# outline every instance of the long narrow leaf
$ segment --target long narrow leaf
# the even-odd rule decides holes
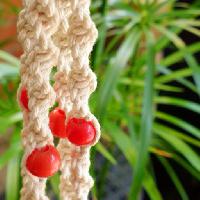
[[[200,139],[200,130],[196,127],[181,119],[177,117],[170,115],[166,113],[160,112],[156,112],[156,117],[160,118],[158,119],[166,120],[166,121],[171,123],[183,129],[184,130],[185,130],[196,137]]]
[[[185,48],[185,44],[183,40],[173,32],[169,30],[164,27],[157,25],[155,25],[155,28],[162,33],[172,41],[177,48],[183,50],[185,57],[185,59],[191,69],[192,69],[193,73],[193,77],[198,89],[199,94],[200,96],[200,68],[196,61],[196,60],[192,54]]]
[[[98,143],[95,147],[97,151],[99,151],[108,161],[114,165],[118,162],[116,160],[111,153],[102,145],[104,144]]]
[[[167,160],[164,158],[158,157],[160,161],[164,167],[171,178],[171,179],[173,182],[182,199],[183,200],[189,200],[189,198],[186,191],[185,190],[182,184],[174,170]]]
[[[117,53],[115,58],[111,61],[111,63],[106,72],[105,78],[103,83],[99,91],[99,96],[97,104],[98,105],[97,110],[97,114],[99,117],[101,119],[106,110],[106,107],[113,94],[113,92],[118,81],[119,76],[121,71],[126,65],[128,61],[135,51],[136,47],[137,44],[140,37],[140,33],[139,32],[135,30],[127,37],[119,49]]]
[[[120,130],[117,126],[110,122],[106,121],[104,122],[104,126],[108,132],[109,136],[110,134],[111,136],[118,147],[122,152],[128,161],[132,168],[134,170],[136,158],[136,151],[129,137]],[[146,170],[145,169],[144,175],[143,184],[146,191],[151,200],[162,200],[162,197],[159,191],[153,178],[150,173]]]
[[[0,59],[5,61],[9,63],[13,66],[18,67],[20,66],[20,63],[18,59],[10,54],[4,51],[0,50]]]
[[[141,123],[140,138],[140,144],[138,152],[136,164],[134,174],[133,184],[131,187],[130,195],[128,196],[133,200],[137,200],[140,190],[141,190],[145,167],[148,159],[148,151],[152,135],[153,110],[153,103],[154,87],[154,83],[155,61],[155,55],[153,38],[149,33],[147,36],[147,68],[145,84],[144,95],[144,99],[143,106]]]
[[[192,166],[198,171],[200,171],[200,158],[192,148],[180,139],[173,135],[169,133],[170,129],[168,128],[167,130],[166,127],[159,125],[154,126],[154,130],[156,133],[158,135],[165,140],[172,146],[173,146],[176,151],[178,152],[189,161]]]
[[[7,169],[6,186],[6,200],[18,200],[19,198],[19,186],[20,168],[20,156],[19,154],[11,160],[9,161]]]
[[[155,102],[161,104],[166,104],[175,106],[184,108],[190,110],[199,114],[200,114],[200,105],[197,103],[192,101],[180,99],[181,98],[177,98],[166,96],[155,97]]]

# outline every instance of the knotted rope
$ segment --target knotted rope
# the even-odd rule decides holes
[[[91,19],[89,10],[90,2],[89,0],[78,0],[80,1],[69,0],[70,4],[71,14],[69,18],[69,26],[67,34],[67,45],[71,52],[72,62],[70,64],[71,67],[68,74],[68,78],[66,79],[66,88],[63,88],[63,94],[65,90],[65,100],[70,107],[71,108],[67,108],[63,105],[62,96],[60,100],[60,107],[64,107],[67,112],[67,119],[74,118],[83,118],[92,122],[96,130],[96,137],[92,144],[85,146],[78,147],[66,140],[61,140],[58,147],[62,160],[61,171],[62,171],[60,188],[62,199],[67,200],[83,200],[87,199],[89,191],[93,184],[93,181],[89,174],[89,169],[90,163],[89,154],[90,146],[95,144],[98,140],[100,136],[100,127],[95,117],[89,112],[88,101],[90,94],[96,89],[96,77],[89,67],[89,60],[88,58],[97,37],[97,31],[94,24]]]
[[[82,119],[91,122],[95,128],[96,132],[95,138],[90,144],[84,145],[80,145],[74,144],[66,138],[61,139],[58,145],[58,149],[61,159],[61,166],[60,191],[62,200],[86,200],[93,183],[93,181],[89,174],[90,161],[89,156],[90,147],[98,142],[100,135],[100,125],[89,109],[88,102],[90,94],[96,89],[96,77],[89,67],[89,56],[97,36],[97,31],[94,24],[91,19],[89,10],[90,0],[24,0],[24,8],[19,15],[18,28],[19,39],[23,46],[24,52],[21,58],[21,83],[18,92],[19,103],[22,108],[24,121],[22,133],[22,140],[24,148],[24,154],[21,173],[23,178],[23,186],[21,192],[21,200],[47,200],[48,198],[45,193],[46,178],[34,176],[27,168],[27,158],[35,149],[39,149],[47,145],[53,145],[53,138],[49,126],[49,110],[54,104],[56,100],[59,104],[59,108],[65,112],[66,116],[66,125],[72,118]],[[21,101],[21,94],[25,87],[28,94],[28,108],[25,108]],[[53,90],[50,83],[50,74],[54,66],[57,66],[57,72],[54,78],[55,82]]]

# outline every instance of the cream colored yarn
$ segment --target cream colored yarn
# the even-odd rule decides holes
[[[68,24],[69,22],[66,43],[71,52],[71,59],[69,59],[71,68],[69,70],[68,77],[61,76],[63,80],[66,80],[65,89],[65,101],[64,106],[61,98],[60,107],[65,108],[68,120],[73,117],[80,118],[84,118],[87,120],[92,121],[96,129],[97,134],[94,142],[93,140],[93,145],[97,142],[100,136],[100,127],[95,117],[89,112],[88,101],[90,94],[96,89],[96,77],[89,67],[89,60],[88,58],[97,37],[97,31],[94,24],[91,19],[89,10],[90,2],[89,0],[77,0],[79,1],[70,0],[70,10],[71,8]],[[89,174],[89,169],[90,163],[89,154],[90,146],[78,147],[72,144],[68,141],[62,139],[59,144],[58,147],[62,160],[62,164],[61,169],[62,173],[61,177],[60,190],[62,199],[67,200],[86,200],[89,192],[93,184],[93,181]],[[59,73],[55,76],[58,78]],[[57,88],[55,83],[55,85],[55,91]],[[66,107],[66,102],[69,107]]]
[[[89,67],[89,56],[97,36],[97,31],[94,24],[91,19],[89,10],[90,0],[24,0],[24,9],[20,14],[18,24],[19,39],[22,44],[25,52],[21,58],[21,84],[19,90],[19,94],[23,86],[27,88],[29,99],[29,112],[23,110],[24,120],[24,127],[22,133],[22,138],[25,151],[22,164],[23,187],[21,191],[21,200],[47,200],[48,198],[45,194],[46,179],[33,176],[26,170],[25,163],[27,157],[34,148],[44,146],[47,144],[53,144],[53,138],[48,125],[49,120],[48,118],[49,108],[53,106],[56,98],[59,103],[59,107],[65,111],[68,120],[73,117],[86,119],[92,121],[96,129],[96,137],[91,145],[96,144],[100,136],[100,127],[98,122],[95,117],[91,114],[88,105],[88,101],[90,94],[96,89],[96,77]],[[78,147],[72,144],[66,139],[61,139],[58,146],[62,161],[61,166],[60,191],[62,200],[86,200],[89,192],[93,184],[93,181],[89,174],[90,159],[89,158],[90,145]],[[55,78],[54,91],[51,86],[49,78],[53,66],[57,66],[57,71]]]

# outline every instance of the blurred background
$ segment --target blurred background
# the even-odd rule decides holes
[[[91,173],[96,181],[90,196],[94,200],[174,200],[200,200],[200,129],[199,125],[200,117],[200,69],[199,65],[200,59],[200,0],[191,1],[159,0],[92,0],[91,13],[99,31],[99,37],[91,57],[91,65],[97,75],[99,83],[97,90],[90,99],[91,110],[98,118],[102,127],[102,137],[100,143],[92,149],[91,164]],[[16,100],[16,93],[20,80],[19,75],[20,57],[22,50],[17,41],[16,25],[17,15],[22,6],[21,0],[0,0],[0,7],[0,199],[13,200],[18,200],[21,185],[20,170],[20,162],[23,152],[20,140],[20,131],[22,127],[22,115]],[[58,174],[48,180],[47,189],[48,195],[53,199],[59,199],[58,185],[60,180]]]

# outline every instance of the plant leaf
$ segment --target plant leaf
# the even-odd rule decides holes
[[[174,116],[170,115],[166,113],[157,111],[156,113],[156,117],[160,118],[158,119],[166,120],[166,121],[171,123],[174,124],[174,125],[179,127],[188,132],[196,137],[200,139],[200,130],[196,127],[181,119]]]
[[[104,126],[108,133],[113,139],[113,140],[118,147],[122,152],[128,161],[134,171],[135,162],[136,158],[136,151],[134,147],[133,148],[132,143],[129,137],[124,133],[115,125],[109,121],[104,120]],[[145,170],[145,172],[143,182],[144,187],[147,192],[147,193],[151,200],[162,200],[162,197],[159,191],[153,178],[147,170]],[[130,196],[130,200],[132,200],[131,198]]]
[[[13,76],[15,77],[19,75],[19,73],[18,68],[15,68],[9,64],[5,63],[0,63],[0,79],[2,79],[4,77],[11,77],[9,76],[13,77]]]
[[[98,143],[95,147],[97,151],[98,151],[109,161],[114,165],[118,162],[116,160],[111,153],[100,143]]]
[[[1,59],[9,63],[10,63],[11,66],[18,67],[20,66],[20,61],[15,57],[8,53],[4,51],[0,50],[0,59]]]
[[[174,149],[178,152],[189,161],[192,166],[198,171],[200,171],[200,158],[192,148],[180,139],[170,133],[170,131],[171,129],[161,125],[156,124],[155,126],[154,124],[154,129],[155,133],[161,137],[163,139],[167,141],[170,145],[174,147]]]
[[[140,143],[138,151],[137,159],[134,174],[134,178],[132,188],[131,186],[130,196],[133,200],[137,200],[140,191],[142,186],[142,182],[144,174],[145,166],[147,162],[148,158],[148,151],[152,135],[153,112],[153,103],[154,87],[154,83],[155,61],[154,40],[153,38],[149,33],[147,36],[147,69],[145,82],[143,107],[142,114],[141,124],[140,135]]]
[[[162,104],[166,104],[175,106],[184,108],[190,110],[199,114],[200,114],[200,106],[199,104],[188,100],[184,100],[179,98],[177,98],[166,96],[158,96],[160,97],[155,97],[155,99],[154,99],[156,103]]]
[[[6,186],[6,200],[18,200],[19,198],[19,189],[20,171],[20,154],[16,154],[18,155],[16,156],[9,161],[7,169]]]
[[[166,170],[168,174],[173,182],[182,199],[183,200],[189,200],[189,198],[181,182],[176,174],[174,170],[167,160],[167,159],[159,157],[158,158]]]
[[[120,47],[116,55],[116,56],[111,62],[106,73],[104,81],[99,91],[99,96],[97,104],[98,105],[97,110],[97,114],[101,121],[102,116],[105,114],[106,108],[107,105],[113,94],[113,92],[117,83],[121,70],[125,67],[128,61],[135,51],[136,47],[137,44],[140,37],[140,33],[134,29],[127,37],[123,43]]]

